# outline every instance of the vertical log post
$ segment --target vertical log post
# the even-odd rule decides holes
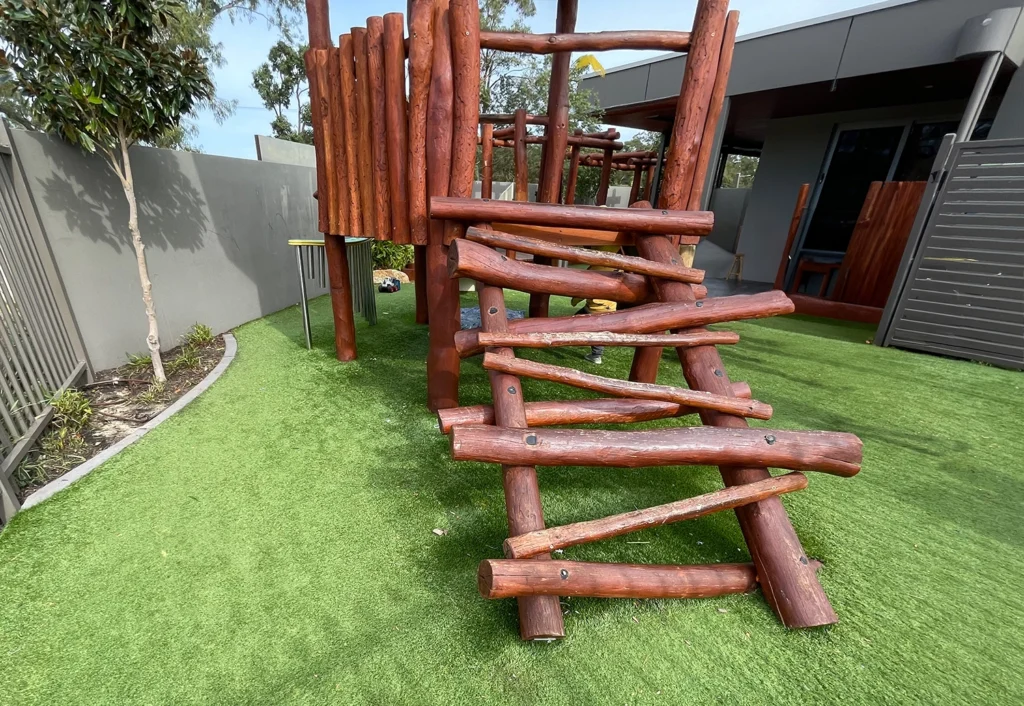
[[[578,176],[580,157],[580,145],[572,145],[570,152],[570,162],[564,201],[566,205],[573,205],[575,202],[575,194]]]
[[[391,214],[391,198],[390,194],[387,145],[388,136],[386,122],[386,100],[384,86],[385,63],[383,41],[383,18],[375,16],[366,19],[367,31],[368,71],[371,100],[370,110],[371,120],[371,134],[369,138],[372,156],[372,172],[374,203],[374,220],[377,230],[376,238],[383,240],[393,240],[393,226]]]
[[[537,476],[535,468],[524,466],[502,466],[502,474],[510,537],[545,528]],[[564,626],[558,596],[530,596],[518,598],[521,637],[525,640],[550,640],[564,636]],[[488,372],[496,425],[515,428],[527,428],[525,405],[519,379],[515,376],[497,372]],[[482,331],[498,333],[507,331],[507,317],[502,289],[478,283]],[[512,348],[491,349],[496,355],[514,357]],[[539,555],[538,560],[550,559],[550,555]]]
[[[784,290],[785,278],[791,256],[790,252],[798,232],[809,195],[810,184],[802,184],[799,190],[781,259],[773,286],[773,289]]]
[[[411,244],[409,217],[410,211],[408,189],[408,126],[405,79],[404,16],[400,13],[388,13],[383,16],[384,72],[385,83],[388,168],[394,241],[399,244]]]
[[[607,204],[607,200],[614,153],[611,148],[605,148],[601,166],[601,170],[595,204],[599,206],[603,206]]]
[[[656,164],[651,164],[647,166],[645,173],[642,199],[653,203],[653,195],[652,190],[654,182],[653,178],[656,168]]]
[[[766,599],[786,627],[810,627],[835,623],[837,619],[778,497],[735,509]],[[688,54],[672,140],[666,162],[666,172],[659,205],[665,209],[685,208],[689,201],[693,183],[697,178],[698,152],[714,87],[713,78],[718,69],[726,23],[727,0],[701,0],[698,5],[693,32],[694,41]],[[717,349],[711,346],[676,350],[687,382],[692,389],[727,395],[732,394],[730,383]],[[636,245],[641,255],[654,261],[669,262],[678,257],[678,249],[665,237],[638,235]],[[726,486],[762,481],[770,476],[766,468],[719,467]],[[655,280],[654,285],[660,301],[689,301],[693,299],[692,289],[680,283]],[[700,417],[705,424],[734,428],[747,427],[745,419],[705,410]]]
[[[363,146],[359,137],[356,99],[354,51],[352,35],[344,34],[339,37],[340,83],[342,114],[342,125],[347,181],[347,195],[349,207],[348,235],[360,236],[364,234],[362,217],[359,162],[358,153]]]
[[[526,140],[526,111],[520,108],[514,112],[514,183],[513,200],[524,202],[529,201],[528,188],[528,162]]]
[[[427,385],[428,407],[433,411],[458,405],[458,383],[459,357],[454,345],[454,333],[460,329],[460,315],[458,281],[448,277],[447,248],[444,243],[445,230],[443,221],[432,219],[430,223],[429,242],[427,246],[427,292],[429,325],[429,345],[427,361]],[[450,33],[450,17],[447,3],[442,0],[435,9],[433,62],[427,113],[427,154],[428,196],[444,196],[448,195],[453,144],[453,75]]]
[[[471,197],[474,178],[479,120],[480,68],[480,25],[478,0],[450,0],[450,33],[452,52],[453,110],[453,134],[449,196],[466,198]],[[458,237],[464,229],[465,225],[454,221],[446,224],[446,245]]]
[[[408,171],[409,219],[411,239],[416,246],[425,246],[429,239],[429,222],[427,210],[426,181],[427,108],[433,48],[434,0],[409,0],[409,41],[408,62],[409,66],[408,137]],[[418,304],[420,300],[420,289],[426,284],[417,277],[416,286]],[[416,321],[420,320],[420,312],[418,307]]]
[[[374,217],[374,200],[372,182],[372,152],[369,142],[371,131],[370,105],[371,101],[369,80],[366,28],[351,27],[356,75],[356,95],[357,119],[359,140],[358,151],[359,188],[363,230],[364,235],[375,237],[377,232]]]
[[[481,174],[481,198],[486,199],[491,199],[493,195],[493,123],[484,123],[481,127],[481,159],[482,163]]]
[[[637,164],[634,169],[634,173],[630,193],[628,204],[631,205],[639,200],[640,189],[644,172],[644,168],[641,164]]]
[[[326,257],[335,330],[336,356],[339,361],[352,361],[357,357],[354,323],[354,315],[349,281],[347,255],[344,240],[337,231],[330,228],[326,217],[332,206],[332,201],[338,201],[338,192],[329,185],[329,175],[334,172],[331,163],[329,125],[324,114],[328,104],[326,77],[326,67],[313,59],[316,54],[312,51],[307,54],[307,71],[310,81],[310,98],[314,122],[318,172],[318,187],[320,203],[320,230],[324,233]],[[327,0],[307,0],[306,5],[309,37],[311,50],[327,50],[332,47],[329,20],[329,9]]]

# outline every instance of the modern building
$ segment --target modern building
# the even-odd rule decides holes
[[[726,97],[716,141],[719,169],[710,173],[705,205],[716,213],[716,229],[710,240],[728,252],[744,254],[743,279],[772,283],[784,257],[789,255],[787,281],[791,282],[800,259],[842,260],[872,181],[927,181],[944,134],[957,133],[959,140],[1024,137],[1024,71],[1017,71],[1024,58],[1024,18],[1020,7],[1007,7],[1008,0],[891,0],[843,13],[738,37]],[[583,87],[596,92],[609,124],[659,131],[670,129],[686,56],[671,54],[607,70],[605,77],[584,77]],[[735,154],[760,157],[752,188],[739,190],[721,182],[724,160]],[[790,222],[802,183],[811,185],[807,209],[792,247],[785,253]]]

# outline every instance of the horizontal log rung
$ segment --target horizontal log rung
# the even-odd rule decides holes
[[[529,427],[587,424],[616,424],[648,421],[699,413],[697,409],[671,402],[623,398],[598,398],[589,400],[535,401],[525,403],[526,421]],[[455,426],[478,425],[491,425],[495,424],[494,409],[492,405],[475,405],[438,410],[439,428],[442,434],[448,434]],[[731,386],[734,397],[751,398],[750,386],[743,382],[732,382]]]
[[[541,348],[573,346],[686,347],[705,345],[726,345],[739,343],[739,335],[733,332],[705,331],[676,334],[620,334],[601,331],[571,333],[542,333],[520,334],[499,333],[495,334],[482,333],[478,335],[479,344],[488,347]]]
[[[470,226],[466,231],[466,239],[489,246],[553,258],[573,263],[603,267],[675,281],[695,284],[699,284],[703,281],[705,273],[701,270],[683,265],[678,259],[671,263],[657,263],[638,257],[559,244],[537,239],[495,231],[489,231]]]
[[[635,468],[653,466],[710,465],[733,467],[776,468],[804,471],[817,471],[848,477],[858,474],[862,457],[862,443],[856,435],[845,433],[700,426],[622,431],[583,429],[513,429],[490,426],[456,426],[450,433],[453,460],[486,462],[517,466],[578,466]]]
[[[779,495],[804,489],[809,484],[805,475],[795,472],[761,481],[721,489],[694,497],[641,510],[618,514],[600,519],[569,524],[526,533],[506,539],[503,546],[506,557],[513,559],[522,559],[577,545],[623,535],[653,527],[697,518],[723,510],[731,509]]]
[[[549,54],[557,52],[591,52],[611,50],[636,50],[686,52],[690,45],[690,33],[681,31],[649,30],[624,30],[583,33],[539,34],[481,31],[480,36],[480,47],[484,49],[533,54]]]

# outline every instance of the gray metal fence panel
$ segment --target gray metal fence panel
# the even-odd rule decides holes
[[[6,521],[20,508],[11,475],[51,419],[52,411],[49,402],[54,393],[67,387],[85,371],[85,363],[77,357],[57,306],[51,284],[46,275],[14,186],[9,155],[0,154],[0,521]]]
[[[999,366],[1024,369],[1024,139],[964,142],[954,145],[946,166],[945,179],[930,211],[920,240],[909,245],[915,248],[912,265],[896,301],[894,313],[884,337],[883,344],[988,362]]]

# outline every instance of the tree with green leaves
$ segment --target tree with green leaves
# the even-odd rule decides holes
[[[535,16],[536,8],[533,0],[479,0],[480,26],[483,31],[508,32],[531,32],[524,19]],[[493,96],[498,80],[503,76],[521,69],[526,61],[526,57],[520,54],[489,49],[482,49],[481,57],[480,109],[482,113],[494,112],[494,101]]]
[[[311,112],[308,99],[303,104],[303,95],[308,95],[308,85],[304,62],[304,55],[308,49],[307,45],[295,46],[283,40],[276,43],[268,52],[268,60],[252,72],[252,85],[260,96],[266,108],[273,111],[275,116],[271,126],[275,137],[308,144],[312,144]],[[291,106],[294,97],[296,122],[294,127],[285,113]]]
[[[650,151],[657,153],[660,149],[662,137],[660,133],[649,131],[639,131],[632,137],[624,142],[623,152]],[[610,179],[611,185],[618,185],[631,186],[634,178],[634,172],[625,170],[613,170]]]
[[[147,342],[157,383],[166,379],[160,355],[160,339],[144,247],[138,220],[138,209],[129,149],[138,142],[152,143],[178,126],[199,102],[211,100],[214,91],[203,54],[176,41],[169,30],[176,14],[184,11],[184,0],[0,0],[0,68],[20,93],[28,96],[33,119],[40,127],[89,153],[102,154],[120,181],[129,207],[128,225],[136,255],[148,328]]]

